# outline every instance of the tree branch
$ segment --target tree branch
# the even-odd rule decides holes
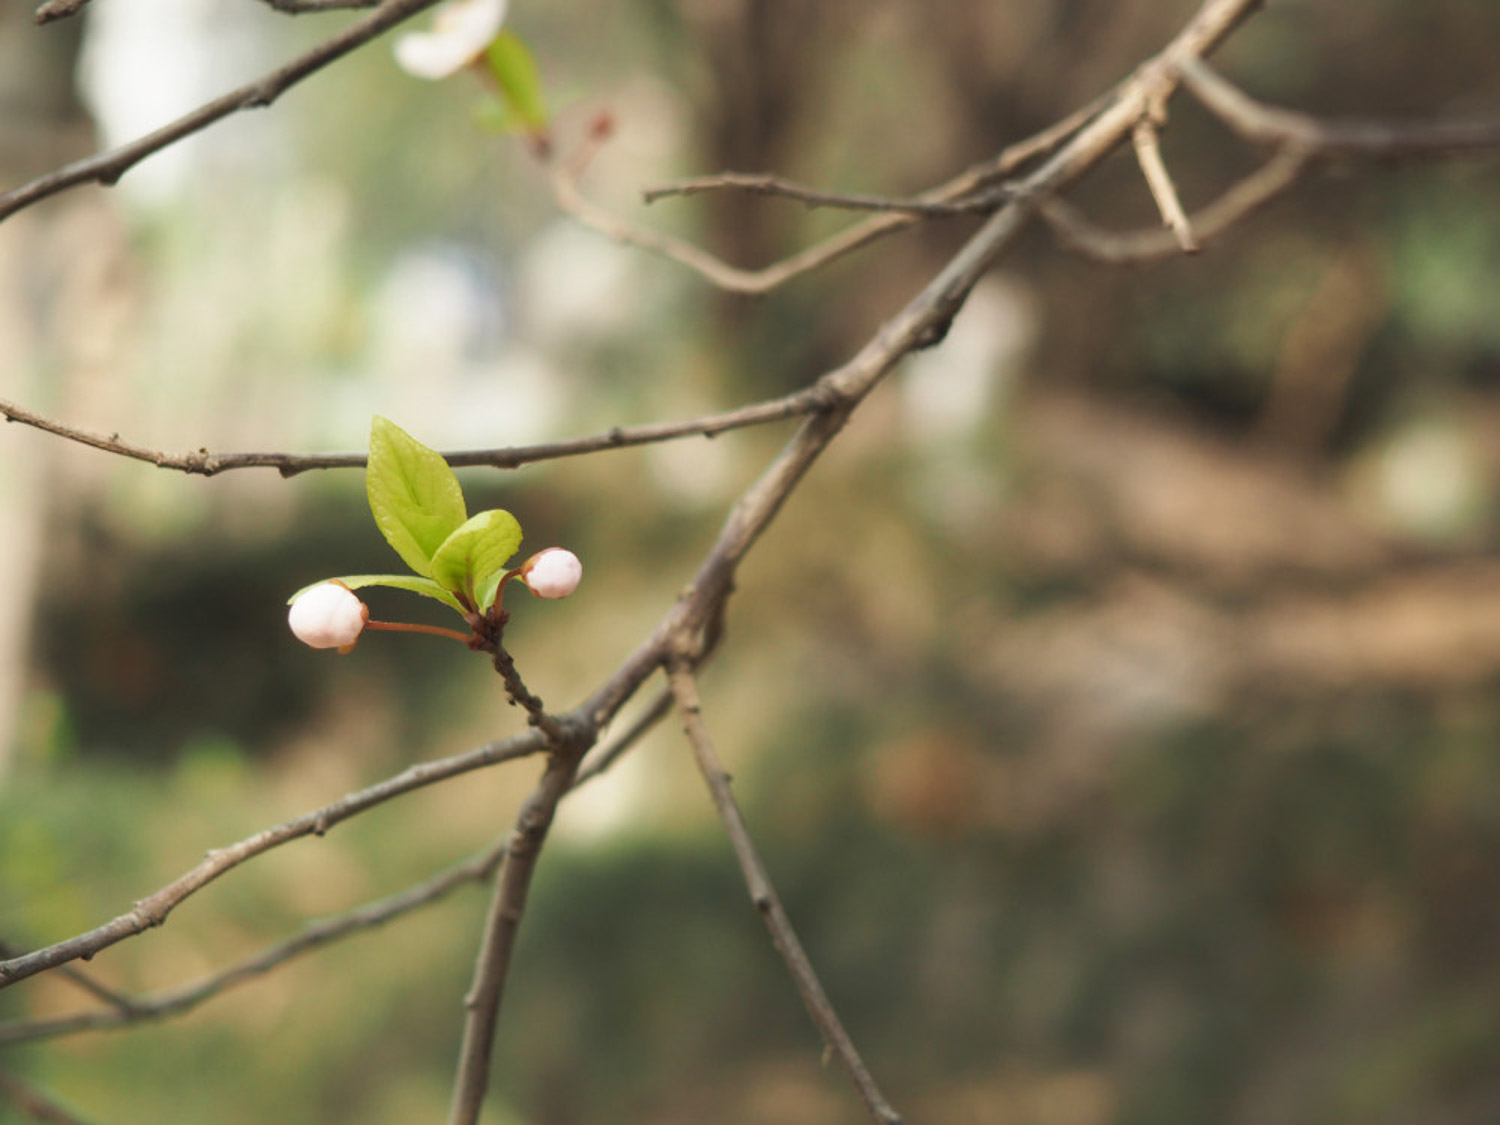
[[[992,212],[1010,196],[1004,189],[985,191],[952,201],[939,201],[871,195],[834,193],[811,188],[773,174],[732,172],[718,174],[688,178],[642,190],[643,201],[649,204],[668,197],[687,197],[714,191],[734,190],[789,199],[816,208],[906,213],[917,216],[936,217],[965,216]]]
[[[503,842],[460,864],[388,897],[307,925],[298,933],[196,983],[148,997],[131,997],[107,988],[67,964],[53,969],[107,1003],[109,1007],[66,1017],[0,1024],[0,1046],[58,1037],[89,1030],[103,1030],[183,1014],[238,983],[349,936],[365,932],[442,899],[465,884],[491,878],[505,853]],[[625,730],[605,746],[578,772],[569,793],[605,772],[670,710],[671,694],[664,692]],[[13,956],[11,949],[0,948],[0,955]]]
[[[822,399],[809,389],[735,409],[681,421],[628,427],[616,426],[602,433],[574,439],[514,447],[443,452],[442,456],[452,467],[490,467],[508,469],[536,462],[697,436],[712,437],[725,432],[802,416],[822,409]],[[122,440],[117,433],[105,434],[69,426],[0,398],[0,417],[118,456],[193,475],[213,476],[226,471],[253,468],[274,468],[285,478],[313,470],[364,468],[368,455],[357,452],[302,455],[280,452],[212,453],[205,449],[180,455]]]
[[[1183,253],[1196,253],[1199,248],[1173,182],[1161,155],[1157,127],[1149,115],[1137,122],[1132,132],[1132,140],[1138,162],[1158,209],[1165,227],[1169,229]]]
[[[52,1125],[85,1125],[82,1119],[70,1112],[46,1095],[11,1075],[0,1071],[0,1094],[6,1097],[24,1113],[34,1120]]]
[[[449,1125],[473,1125],[478,1121],[488,1086],[495,1031],[516,938],[524,912],[537,861],[560,800],[572,785],[587,743],[573,742],[554,747],[541,780],[522,806],[497,878],[481,941],[473,983],[465,1001],[466,1015]]]
[[[35,22],[39,25],[44,25],[59,19],[71,17],[82,10],[89,0],[47,0],[36,9],[35,16]]]
[[[752,903],[761,916],[827,1048],[841,1063],[874,1120],[885,1125],[899,1125],[902,1119],[881,1093],[821,984],[780,901],[766,869],[757,852],[732,791],[730,777],[718,757],[702,718],[696,679],[685,661],[672,664],[668,678],[696,761],[727,834],[745,880]]]
[[[503,842],[462,863],[405,890],[338,915],[309,924],[292,937],[268,947],[220,971],[190,985],[142,997],[125,998],[114,1006],[51,1019],[0,1023],[0,1047],[58,1037],[91,1030],[111,1029],[183,1014],[233,986],[269,972],[299,956],[359,932],[370,930],[442,899],[460,887],[491,878],[505,851]]]
[[[385,0],[374,12],[275,71],[209,102],[152,133],[110,151],[79,160],[0,195],[0,220],[62,191],[88,182],[111,187],[126,171],[145,158],[237,112],[271,105],[285,90],[415,14],[433,5],[438,0]]]
[[[90,931],[0,963],[0,990],[25,978],[80,958],[86,959],[120,941],[161,924],[176,906],[229,870],[258,855],[290,841],[309,835],[321,835],[337,823],[397,796],[479,768],[527,756],[543,749],[544,741],[539,732],[529,731],[458,755],[415,765],[380,783],[350,793],[331,804],[255,834],[225,848],[211,850],[199,864],[175,880],[135,903],[130,911]]]
[[[1319,157],[1355,156],[1393,158],[1465,154],[1500,148],[1500,121],[1448,122],[1395,122],[1364,120],[1325,120],[1297,111],[1272,107],[1253,99],[1198,59],[1185,58],[1178,64],[1182,82],[1205,107],[1242,138],[1253,143],[1292,147]]]
[[[1183,248],[1174,233],[1158,230],[1115,232],[1096,226],[1065,200],[1054,198],[1043,201],[1040,210],[1064,249],[1109,265],[1140,264],[1180,256]],[[1214,202],[1189,218],[1189,223],[1199,247],[1215,239],[1256,210],[1278,197],[1295,184],[1307,166],[1307,157],[1294,150],[1282,150],[1249,176],[1236,183]]]

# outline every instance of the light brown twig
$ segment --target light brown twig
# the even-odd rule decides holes
[[[733,430],[785,420],[815,412],[824,405],[817,394],[804,390],[736,409],[677,422],[614,427],[602,433],[574,439],[505,448],[449,451],[441,454],[450,466],[510,469],[537,462],[698,436],[711,437]],[[286,478],[314,470],[364,468],[368,456],[364,453],[296,454],[281,452],[213,453],[205,449],[179,455],[124,440],[117,434],[107,434],[69,426],[0,398],[0,417],[118,456],[193,475],[213,476],[226,471],[254,468],[273,468]]]
[[[482,746],[465,753],[415,765],[380,783],[350,793],[327,806],[262,831],[226,847],[210,851],[200,864],[135,904],[130,911],[98,927],[68,939],[0,962],[0,988],[79,958],[87,959],[109,946],[161,924],[180,903],[228,871],[247,860],[290,841],[310,835],[320,835],[339,822],[397,796],[478,768],[531,755],[545,746],[540,732],[528,731],[510,738]]]
[[[1054,198],[1043,201],[1039,209],[1065,249],[1108,265],[1134,265],[1180,256],[1183,248],[1174,233],[1162,230],[1115,232],[1096,226],[1065,200]],[[1241,220],[1288,190],[1301,176],[1308,158],[1293,149],[1279,152],[1258,169],[1228,189],[1218,199],[1188,219],[1199,247],[1215,239]]]
[[[780,901],[765,865],[759,856],[732,791],[731,778],[720,761],[703,719],[696,679],[686,661],[675,662],[669,670],[669,680],[693,754],[723,825],[746,883],[750,898],[765,924],[829,1052],[841,1063],[873,1119],[883,1125],[900,1125],[901,1118],[880,1091],[826,993]]]
[[[268,106],[289,88],[406,19],[433,5],[438,0],[385,0],[375,11],[287,64],[200,107],[153,132],[117,148],[74,162],[0,195],[0,219],[72,187],[88,183],[112,186],[125,172],[145,158],[241,110]]]
[[[1137,122],[1132,132],[1132,140],[1137,159],[1165,226],[1170,230],[1183,253],[1196,253],[1199,249],[1190,224],[1179,199],[1173,182],[1161,155],[1156,124],[1147,116]]]
[[[115,1006],[49,1019],[0,1024],[0,1047],[47,1039],[88,1031],[111,1029],[183,1014],[235,985],[265,974],[291,960],[353,934],[369,930],[442,899],[464,885],[489,879],[505,853],[503,842],[462,863],[405,890],[333,917],[308,924],[299,932],[195,983],[152,995],[130,998]]]
[[[1401,122],[1321,119],[1305,113],[1268,106],[1250,97],[1200,60],[1187,57],[1178,65],[1182,82],[1206,108],[1246,141],[1295,148],[1319,157],[1352,156],[1394,158],[1478,153],[1500,148],[1500,120],[1465,122]]]

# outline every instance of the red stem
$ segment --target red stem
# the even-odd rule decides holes
[[[457,640],[467,645],[472,635],[441,627],[421,624],[389,622],[370,620],[366,622],[366,628],[388,631],[427,633]]]

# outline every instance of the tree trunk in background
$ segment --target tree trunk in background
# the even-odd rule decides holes
[[[118,246],[116,230],[98,194],[65,195],[8,219],[0,233],[0,395],[44,411],[59,399],[82,359],[99,347],[99,335],[92,320],[101,246]],[[94,142],[90,118],[76,91],[73,75],[84,28],[76,18],[37,29],[29,3],[0,0],[0,188],[7,189],[89,152]],[[0,450],[0,644],[0,782],[4,779],[18,743],[18,719],[28,683],[30,627],[40,568],[43,538],[54,496],[54,441],[15,425],[5,428]]]

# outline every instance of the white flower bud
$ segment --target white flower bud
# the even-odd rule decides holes
[[[581,579],[582,571],[581,561],[572,552],[562,548],[548,548],[527,560],[520,569],[520,578],[537,597],[554,599],[567,597],[576,589]]]
[[[368,609],[344,584],[331,581],[311,587],[296,598],[290,607],[288,619],[291,630],[304,643],[316,649],[338,648],[345,650],[353,646],[364,628],[369,616]]]
[[[399,37],[393,46],[398,66],[417,77],[440,81],[464,68],[485,52],[500,30],[506,12],[507,0],[453,0],[437,9],[431,32],[410,32]]]

